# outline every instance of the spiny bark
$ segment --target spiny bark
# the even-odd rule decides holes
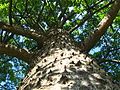
[[[111,78],[106,74],[104,70],[100,69],[100,68],[93,59],[90,58],[80,52],[79,49],[69,37],[66,33],[60,33],[57,31],[58,33],[54,32],[49,34],[47,34],[51,36],[44,44],[44,46],[41,51],[37,54],[37,60],[34,67],[27,75],[22,82],[20,88],[19,86],[19,90],[119,90],[119,88],[117,85],[113,84]]]

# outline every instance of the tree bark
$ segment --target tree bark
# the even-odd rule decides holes
[[[19,89],[17,90],[119,90],[119,87],[115,84],[112,83],[112,79],[108,76],[106,72],[100,68],[94,60],[86,55],[81,53],[79,47],[77,47],[73,40],[72,40],[66,32],[61,32],[61,30],[53,30],[48,34],[48,38],[43,45],[43,47],[36,55],[35,61],[34,62],[34,66],[29,72],[20,85]]]

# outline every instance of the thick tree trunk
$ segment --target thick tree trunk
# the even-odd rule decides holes
[[[24,79],[22,82],[20,88],[19,86],[19,90],[119,90],[119,88],[117,85],[113,84],[111,78],[101,69],[100,68],[93,59],[89,58],[87,55],[83,54],[80,52],[80,48],[78,48],[70,37],[64,32],[60,32],[58,31],[54,32],[50,31],[52,32],[48,34],[48,38],[46,42],[45,40],[44,46],[36,55],[35,61],[31,61],[32,63],[34,62],[35,64],[34,66]]]

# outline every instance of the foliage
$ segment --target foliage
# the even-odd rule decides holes
[[[16,90],[16,87],[14,86],[18,86],[19,83],[24,76],[24,73],[25,75],[27,68],[28,70],[28,65],[21,61],[17,61],[19,60],[16,58],[10,57],[5,55],[1,55],[0,58],[0,89],[3,89],[1,90],[5,89]]]

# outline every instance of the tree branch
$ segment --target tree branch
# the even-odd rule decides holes
[[[118,64],[120,64],[120,60],[111,60],[105,59],[101,59],[98,61],[98,65],[99,64],[106,62],[110,62]]]
[[[120,0],[116,0],[113,5],[111,9],[108,13],[102,20],[98,25],[98,26],[95,31],[95,32],[91,34],[87,39],[86,37],[86,40],[80,45],[82,53],[83,52],[88,52],[94,47],[96,43],[100,40],[101,36],[103,36],[105,32],[106,32],[108,27],[110,26],[117,15],[118,12],[120,8]]]
[[[18,26],[13,26],[6,24],[2,22],[0,22],[0,29],[2,29],[8,32],[9,32],[19,35],[25,36],[29,38],[31,38],[37,41],[38,45],[39,44],[41,43],[42,45],[43,39],[44,38],[45,38],[43,34],[34,30],[30,29],[32,30],[25,30],[22,28]]]
[[[96,3],[91,5],[92,6],[88,6],[90,7],[86,9],[89,10],[94,8],[99,4],[105,0],[101,0],[97,2]],[[85,1],[87,0],[83,0]]]
[[[32,54],[31,54],[27,51],[24,49],[17,48],[17,47],[12,45],[0,43],[0,54],[7,54],[7,55],[16,57],[23,60],[29,64],[30,62],[30,60],[32,56]]]
[[[8,8],[9,14],[9,24],[12,25],[12,0],[9,0],[9,10]],[[3,42],[6,43],[11,39],[13,38],[14,34],[13,33],[10,35],[9,36],[7,32],[6,31]]]
[[[12,24],[12,0],[9,0],[9,22],[11,26]]]
[[[75,30],[81,26],[89,19],[96,13],[103,9],[104,8],[108,7],[109,5],[113,3],[113,1],[110,2],[106,5],[93,12],[94,13],[89,13],[84,16],[80,21],[79,24],[76,25],[70,29],[69,33],[71,33]]]

